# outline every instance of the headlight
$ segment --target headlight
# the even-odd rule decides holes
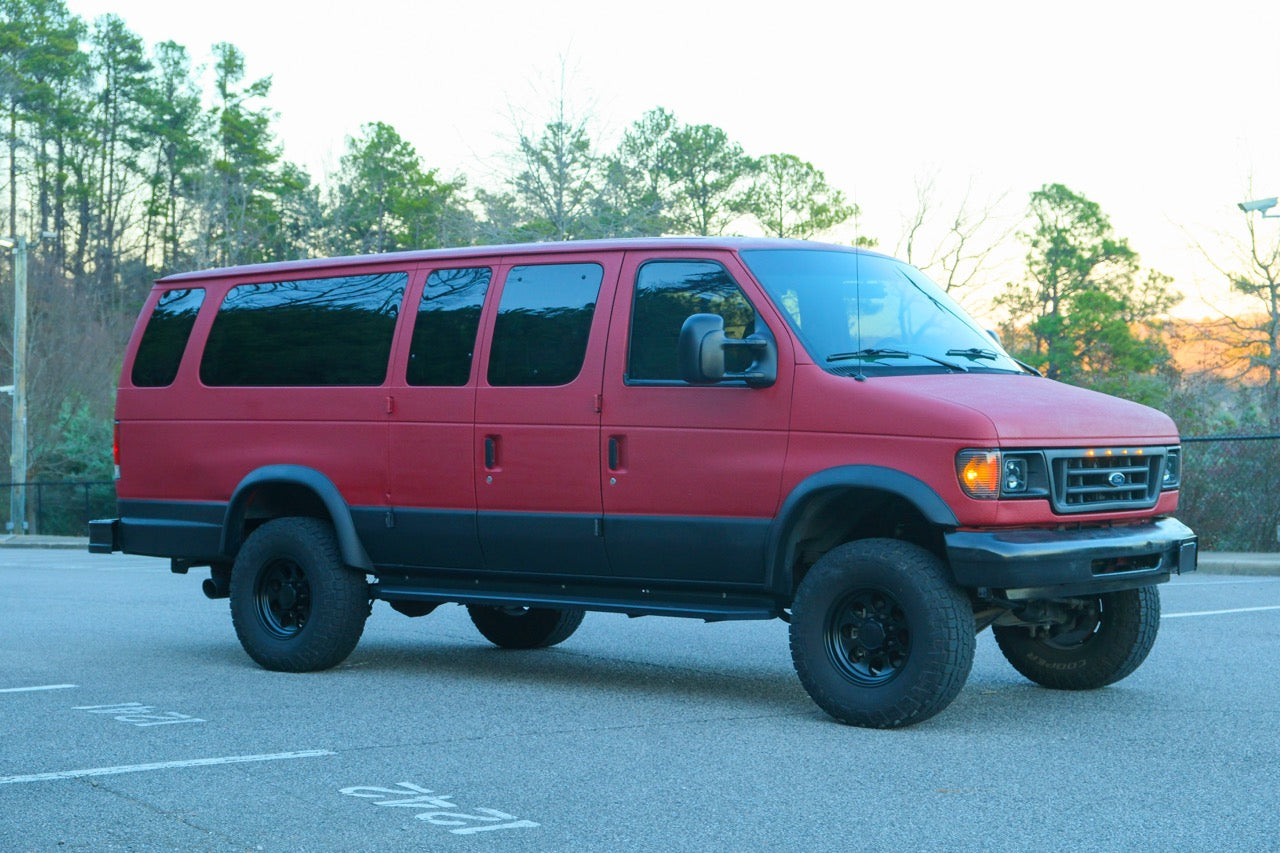
[[[956,472],[961,487],[969,497],[980,500],[1047,497],[1049,493],[1048,471],[1043,452],[1027,450],[966,449],[959,452],[956,458]]]
[[[1181,455],[1179,447],[1171,447],[1166,450],[1161,483],[1162,490],[1170,490],[1179,488],[1181,476]]]

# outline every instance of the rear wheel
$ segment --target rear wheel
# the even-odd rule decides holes
[[[511,606],[493,606],[467,605],[471,620],[482,635],[497,646],[514,649],[529,649],[553,646],[569,638],[580,625],[585,615],[582,609],[558,609]]]
[[[827,553],[812,567],[800,585],[793,603],[790,637],[793,661],[804,688],[821,708],[840,722],[875,728],[899,727],[924,720],[945,708],[961,690],[971,668],[975,649],[973,610],[967,596],[951,582],[938,558],[920,547],[896,540],[871,539],[845,544]]]
[[[993,626],[993,634],[1004,656],[1017,671],[1030,680],[1050,688],[1076,690],[1095,689],[1115,682],[1129,675],[1145,660],[1155,641],[1160,621],[1159,591],[1153,586],[1087,597],[1072,598],[1064,602],[1067,618],[1049,627]]]
[[[363,575],[343,565],[332,526],[315,518],[283,518],[266,522],[251,534],[239,552],[230,575],[230,604],[234,628],[246,652],[265,669],[298,672],[326,669],[344,660],[359,642],[369,610],[368,586]]]

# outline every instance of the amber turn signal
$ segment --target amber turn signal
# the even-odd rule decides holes
[[[977,499],[994,499],[999,498],[1002,467],[1000,452],[995,450],[963,450],[956,455],[956,470],[961,487],[969,497]]]

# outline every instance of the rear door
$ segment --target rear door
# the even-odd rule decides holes
[[[479,533],[486,569],[583,576],[605,574],[606,558],[601,530],[600,453],[600,401],[604,347],[620,258],[620,254],[537,255],[508,260],[500,270],[494,311],[486,318],[481,373],[476,396],[474,463]]]
[[[758,586],[764,582],[764,543],[779,502],[787,439],[794,358],[783,325],[730,252],[628,253],[621,272],[606,360],[601,444],[605,536],[612,574],[620,577]],[[675,349],[683,320],[693,313],[712,313],[724,316],[727,336],[737,338],[770,329],[778,347],[777,380],[767,388],[749,388],[743,380],[727,380],[714,386],[693,386],[680,379]],[[745,371],[750,359],[742,349],[727,353],[727,368]]]

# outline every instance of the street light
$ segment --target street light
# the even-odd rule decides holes
[[[20,236],[15,238],[0,238],[0,247],[13,250],[14,269],[13,385],[8,389],[12,396],[12,420],[10,466],[11,492],[9,528],[14,535],[25,534],[27,461],[27,404],[25,363],[27,354],[27,239]]]
[[[1258,199],[1239,203],[1238,206],[1242,211],[1248,213],[1257,212],[1261,213],[1262,218],[1280,218],[1280,211],[1274,211],[1280,201],[1276,196],[1268,198]]]

